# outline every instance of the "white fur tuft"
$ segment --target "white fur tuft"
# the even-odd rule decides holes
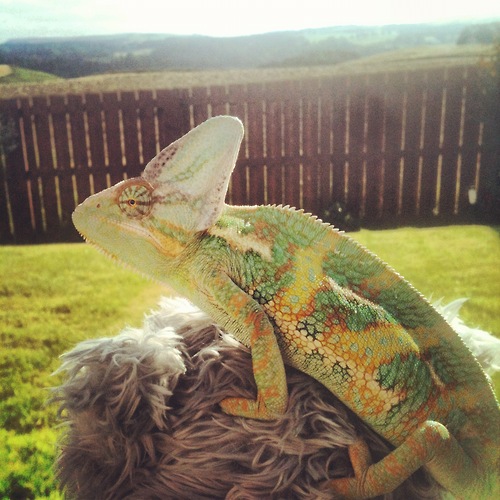
[[[466,344],[482,366],[486,373],[491,375],[495,372],[500,370],[500,340],[484,330],[467,326],[458,315],[461,308],[467,300],[466,298],[461,298],[453,301],[446,305],[443,305],[441,300],[435,301],[434,307],[440,312]]]

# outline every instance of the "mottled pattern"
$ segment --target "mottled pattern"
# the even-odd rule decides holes
[[[285,362],[318,380],[397,449],[373,466],[361,442],[354,446],[351,457],[356,477],[332,482],[331,488],[344,496],[358,498],[389,492],[423,464],[444,487],[457,494],[487,498],[499,489],[498,473],[500,462],[500,411],[489,380],[460,338],[437,312],[409,283],[374,255],[343,234],[305,213],[286,207],[229,207],[222,204],[242,136],[241,122],[228,116],[209,120],[178,140],[174,149],[150,161],[141,179],[127,181],[127,187],[140,193],[145,179],[154,178],[153,207],[147,217],[135,217],[115,205],[119,185],[90,198],[75,210],[74,223],[87,239],[144,273],[170,285],[210,315],[215,321],[251,349],[253,373],[257,388],[257,398],[230,397],[221,402],[222,409],[229,414],[264,420],[274,419],[286,410],[288,399]],[[177,192],[186,197],[171,200],[168,194]]]

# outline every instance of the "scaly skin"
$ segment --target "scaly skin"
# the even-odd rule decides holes
[[[391,491],[423,464],[440,484],[460,498],[492,498],[499,495],[500,441],[500,411],[490,383],[473,356],[450,326],[410,284],[382,261],[340,232],[308,215],[287,207],[235,207],[224,205],[224,199],[242,136],[241,122],[231,117],[217,117],[204,123],[167,148],[149,163],[141,177],[127,180],[91,197],[76,209],[73,217],[76,227],[88,241],[141,272],[169,285],[211,315],[219,324],[252,350],[253,371],[258,390],[256,400],[229,398],[220,403],[226,413],[252,418],[271,419],[284,412],[288,401],[284,362],[315,378],[395,446],[395,450],[377,464],[372,464],[365,444],[358,441],[349,450],[356,477],[333,480],[327,486],[344,498],[365,498]]]

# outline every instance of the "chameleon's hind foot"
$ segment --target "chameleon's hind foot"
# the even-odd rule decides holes
[[[477,478],[481,472],[472,459],[443,425],[434,421],[425,421],[401,444],[380,461],[372,465],[369,450],[364,442],[357,440],[349,448],[349,454],[354,471],[354,477],[337,479],[328,482],[324,485],[334,491],[339,498],[369,498],[392,492],[412,474],[424,465],[437,481],[446,489],[457,495],[464,493],[463,498],[494,498],[489,493],[490,484]],[[478,493],[480,487],[484,493],[488,490],[488,494]]]
[[[358,438],[353,444],[348,447],[349,455],[354,472],[354,477],[348,477],[336,479],[329,481],[325,484],[325,488],[334,492],[335,498],[356,499],[369,498],[364,492],[365,481],[367,472],[372,463],[370,451],[365,441]]]

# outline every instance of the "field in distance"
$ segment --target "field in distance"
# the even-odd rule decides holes
[[[0,88],[10,88],[18,85],[31,84],[37,84],[56,81],[63,81],[63,79],[49,73],[14,66],[10,66],[5,64],[0,64]],[[1,91],[0,92],[0,96],[2,96]]]
[[[379,54],[333,65],[302,66],[284,67],[191,71],[171,71],[136,73],[104,74],[71,79],[63,79],[44,73],[16,68],[11,68],[11,73],[3,77],[1,72],[5,65],[0,66],[0,98],[6,99],[27,96],[71,93],[75,94],[100,92],[129,91],[144,89],[177,88],[185,88],[203,86],[236,84],[322,77],[341,74],[358,74],[403,71],[410,71],[416,69],[461,66],[477,64],[492,57],[494,48],[490,45],[472,44],[474,45],[442,45],[418,48],[412,48]]]

